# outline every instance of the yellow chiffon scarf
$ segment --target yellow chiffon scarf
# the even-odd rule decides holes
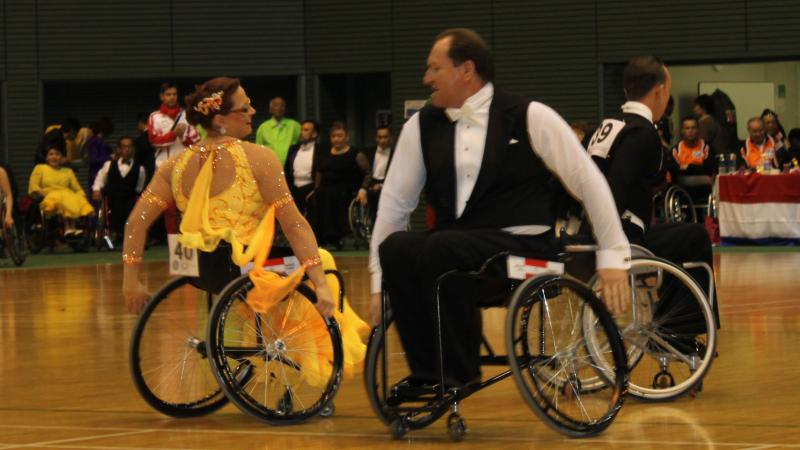
[[[256,312],[264,313],[292,292],[301,281],[305,273],[305,266],[301,265],[295,272],[284,278],[273,272],[265,271],[263,267],[271,248],[274,236],[275,218],[275,207],[270,206],[258,226],[246,250],[232,228],[224,228],[214,229],[209,222],[209,202],[212,177],[212,165],[217,153],[217,148],[213,147],[210,151],[207,159],[201,168],[193,187],[180,226],[179,242],[186,247],[197,249],[206,252],[215,251],[221,239],[229,242],[232,247],[232,259],[236,265],[241,267],[254,260],[254,268],[248,274],[255,287],[248,293],[247,301]]]

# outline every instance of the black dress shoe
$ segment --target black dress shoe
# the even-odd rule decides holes
[[[418,400],[422,397],[436,394],[439,388],[439,384],[425,380],[406,378],[396,384],[390,389],[389,396],[386,401],[388,406],[396,406],[402,403]]]

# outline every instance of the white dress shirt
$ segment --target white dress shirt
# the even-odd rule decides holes
[[[379,181],[385,179],[389,161],[390,153],[390,149],[386,148],[376,147],[376,151],[374,157],[373,163],[372,178]]]
[[[530,102],[527,112],[527,130],[532,148],[550,170],[559,177],[566,188],[583,204],[593,225],[600,249],[596,254],[598,268],[629,268],[630,248],[622,229],[613,198],[605,178],[585,151],[568,125],[554,110],[539,102]],[[405,230],[411,214],[417,206],[420,194],[426,182],[426,171],[423,159],[419,119],[419,113],[415,113],[404,125],[396,146],[392,165],[384,183],[377,217],[370,246],[371,293],[380,292],[382,275],[378,255],[378,246],[393,232]],[[467,112],[459,118],[456,126],[455,151],[457,194],[457,217],[462,214],[479,172],[487,134],[489,106],[493,97],[493,85],[489,83],[465,102]],[[534,225],[506,229],[509,233],[534,234],[549,230],[547,226]],[[451,117],[460,115],[448,109],[447,114]]]
[[[112,160],[110,160],[105,162],[100,170],[97,174],[92,187],[92,191],[101,191],[106,186],[108,174]],[[119,171],[122,178],[127,176],[133,166],[132,159],[129,163],[125,163],[121,158],[117,158],[116,160]],[[143,190],[146,177],[144,167],[139,166],[139,173],[136,186],[136,192],[139,193]]]
[[[313,183],[312,176],[313,155],[315,144],[312,140],[312,142],[301,144],[295,157],[292,169],[293,170],[294,182],[295,187],[299,188]]]

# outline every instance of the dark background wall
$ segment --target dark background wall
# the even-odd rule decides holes
[[[340,117],[360,122],[353,126],[359,144],[368,143],[374,124],[369,108],[392,108],[395,130],[400,128],[404,99],[426,99],[427,91],[420,83],[432,38],[446,27],[472,27],[484,36],[494,49],[499,85],[550,104],[570,120],[595,120],[616,109],[621,99],[619,65],[634,54],[657,53],[670,63],[715,62],[796,58],[800,55],[800,2],[789,0],[565,0],[554,2],[523,0],[232,0],[225,2],[206,0],[0,0],[0,105],[0,154],[25,181],[32,166],[34,149],[46,123],[72,113],[86,122],[103,113],[117,120],[117,133],[134,133],[132,114],[141,109],[154,110],[158,102],[155,87],[162,78],[177,79],[187,87],[214,75],[242,76],[263,120],[269,95],[280,93],[288,99],[290,116],[313,117],[325,121]]]

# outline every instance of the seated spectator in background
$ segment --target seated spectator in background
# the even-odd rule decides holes
[[[747,168],[754,169],[762,167],[766,164],[770,164],[774,167],[778,167],[775,157],[776,147],[775,142],[772,137],[768,136],[762,118],[755,117],[748,120],[747,125],[749,136],[744,142],[740,151]]]
[[[42,199],[41,208],[46,216],[59,215],[64,218],[65,236],[81,234],[83,230],[75,230],[75,219],[92,215],[94,210],[87,200],[84,192],[77,180],[72,169],[63,166],[65,159],[63,147],[54,146],[48,149],[46,163],[35,165],[29,181],[29,194],[34,197]]]
[[[376,132],[376,146],[372,148],[366,149],[363,153],[367,158],[371,167],[369,178],[366,183],[358,190],[358,198],[360,203],[364,206],[371,205],[369,210],[373,223],[376,218],[379,202],[381,190],[390,164],[393,153],[392,148],[392,137],[390,127],[380,127]]]
[[[105,162],[110,161],[112,154],[112,148],[104,139],[113,133],[114,127],[112,122],[108,117],[104,117],[91,123],[89,127],[93,134],[86,145],[89,168],[88,185],[90,190],[98,172]]]
[[[103,191],[107,197],[110,214],[110,231],[115,235],[115,243],[121,243],[126,221],[137,200],[138,196],[145,188],[146,174],[145,168],[135,162],[135,146],[134,139],[129,136],[123,136],[118,142],[116,156],[113,160],[105,162],[96,177],[92,189],[92,199],[96,202],[101,202]]]
[[[280,160],[281,164],[285,163],[290,146],[297,144],[300,136],[301,127],[299,123],[292,119],[284,117],[286,107],[286,103],[283,98],[278,96],[270,100],[269,107],[269,111],[272,117],[259,126],[256,133],[256,143],[267,147],[273,150]]]
[[[709,176],[713,174],[714,170],[714,158],[709,157],[709,147],[704,140],[699,138],[698,133],[698,120],[690,116],[681,119],[681,138],[677,145],[671,151],[674,162],[677,167],[677,174],[679,178],[683,176],[704,175]]]
[[[714,158],[718,155],[727,153],[729,145],[727,136],[723,131],[720,125],[713,116],[714,106],[711,96],[704,94],[695,98],[693,106],[693,112],[698,121],[698,133],[700,138],[704,140],[711,150]]]
[[[301,124],[300,143],[290,146],[284,167],[284,172],[287,184],[299,211],[303,214],[307,214],[307,199],[314,189],[314,185],[316,170],[318,146],[316,141],[318,137],[318,124],[312,120],[306,120]]]
[[[786,135],[785,130],[780,122],[777,114],[773,111],[769,109],[764,109],[761,115],[761,118],[764,124],[766,134],[774,140],[776,151],[786,147]]]
[[[591,135],[592,129],[587,122],[581,121],[570,123],[571,128],[584,148],[588,148],[589,140],[591,139]]]
[[[68,117],[63,120],[60,124],[51,125],[46,128],[45,133],[46,134],[54,130],[61,130],[65,141],[66,157],[67,162],[79,163],[83,157],[83,150],[88,140],[93,135],[90,129],[82,126],[78,120],[74,118]],[[46,150],[37,157],[36,163],[44,163],[46,158]]]
[[[334,122],[329,131],[331,150],[317,153],[319,156],[315,181],[313,215],[313,227],[320,245],[335,245],[337,249],[341,249],[342,245],[341,239],[350,232],[348,214],[349,205],[362,183],[369,176],[369,163],[365,155],[349,146],[347,129],[342,122]]]
[[[783,148],[776,151],[776,157],[781,168],[785,167],[787,164],[791,167],[795,167],[800,165],[800,128],[794,128],[789,132],[788,137],[789,144],[787,148]]]
[[[148,124],[149,114],[145,112],[139,112],[137,115],[137,130],[139,134],[135,138],[134,143],[136,148],[134,158],[135,163],[139,165],[145,169],[146,177],[146,185],[151,180],[155,171],[155,149],[150,142],[148,135]]]

